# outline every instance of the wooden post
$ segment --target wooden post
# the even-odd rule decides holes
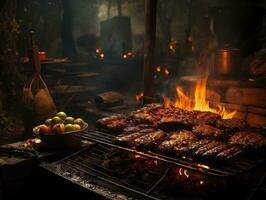
[[[157,0],[145,0],[145,18],[144,16],[145,24],[145,28],[144,49],[144,96],[143,101],[144,104],[149,103],[149,99],[153,99],[154,97],[154,49],[155,45],[156,29],[156,14]]]
[[[118,16],[122,16],[122,11],[121,4],[122,4],[121,0],[117,0]]]

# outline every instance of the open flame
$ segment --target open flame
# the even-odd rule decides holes
[[[231,119],[236,113],[236,111],[230,112],[227,111],[224,106],[218,105],[218,107],[216,108],[210,108],[209,103],[206,99],[206,95],[207,91],[206,88],[207,82],[207,78],[205,78],[197,81],[194,94],[194,97],[188,97],[183,90],[183,88],[179,86],[176,86],[176,90],[177,98],[175,102],[171,102],[171,100],[166,97],[164,97],[164,101],[165,107],[169,107],[173,105],[173,106],[187,110],[191,111],[192,110],[207,111],[219,114],[223,119]]]

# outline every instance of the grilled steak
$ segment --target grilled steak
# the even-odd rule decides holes
[[[114,120],[108,123],[107,122],[106,128],[107,130],[115,132],[119,132],[123,130],[126,127],[127,123],[126,119],[121,118],[121,119]]]
[[[157,147],[165,138],[167,135],[164,131],[158,130],[152,132],[144,134],[144,135],[135,139],[134,140],[134,146],[139,149],[149,149]]]
[[[217,155],[217,158],[228,159],[234,158],[235,157],[239,155],[244,152],[244,150],[241,146],[237,146],[235,145],[233,146],[232,146],[224,150]]]
[[[228,142],[231,144],[235,144],[242,145],[247,147],[256,149],[264,147],[266,147],[266,136],[263,135],[258,133],[246,131],[241,131],[236,133],[230,137]]]
[[[245,129],[246,128],[246,124],[243,120],[239,119],[221,119],[216,121],[216,125],[217,127],[225,130],[231,132]]]
[[[226,143],[222,144],[221,144],[203,153],[202,156],[209,157],[211,156],[212,157],[216,156],[223,151],[229,148],[231,148],[231,145],[225,144]]]
[[[191,111],[189,114],[189,123],[193,125],[206,124],[211,124],[209,125],[215,124],[216,121],[222,118],[221,117],[221,116],[217,114],[211,112],[201,111]]]
[[[162,117],[160,121],[158,123],[158,128],[162,129],[163,130],[168,132],[180,130],[187,129],[187,130],[191,129],[191,125],[189,124],[188,123],[188,116],[186,115],[180,115],[178,116],[172,115],[168,116],[166,116]]]
[[[139,137],[144,135],[143,133],[139,132],[133,132],[135,133],[131,133],[127,135],[120,135],[114,138],[114,142],[121,145],[129,147],[132,147],[134,145],[134,141],[133,143],[134,139],[135,139]]]
[[[157,122],[155,118],[153,117],[148,113],[137,113],[131,116],[131,117],[133,121],[137,124],[156,124],[156,122]]]
[[[217,141],[213,141],[209,143],[200,147],[193,152],[193,154],[198,156],[201,155],[202,155],[206,152],[212,149],[213,148],[214,148],[224,143]]]
[[[172,150],[176,147],[183,147],[191,145],[193,142],[197,141],[197,139],[195,135],[192,132],[184,130],[183,131],[177,132],[173,132],[173,134],[158,147],[158,150],[164,152],[168,152]]]
[[[108,124],[112,123],[113,122],[121,119],[125,119],[125,117],[121,115],[111,115],[113,116],[105,117],[96,121],[96,127],[101,128],[106,128]]]
[[[203,124],[201,124],[197,126],[193,126],[192,130],[194,134],[195,133],[198,136],[202,138],[217,138],[219,139],[223,137],[224,135],[224,133],[219,129],[209,125]]]

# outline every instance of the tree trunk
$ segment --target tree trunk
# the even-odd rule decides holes
[[[63,0],[62,3],[63,9],[62,26],[62,30],[61,34],[62,36],[63,54],[64,56],[68,57],[73,60],[76,59],[77,55],[77,53],[73,35],[72,28],[72,18],[73,16],[71,0]]]
[[[144,103],[148,103],[149,102],[145,102],[145,97],[148,97],[147,100],[151,98],[151,99],[154,98],[154,52],[156,33],[156,14],[157,0],[145,0],[145,29],[144,50]]]

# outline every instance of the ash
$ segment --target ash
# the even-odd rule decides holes
[[[75,169],[63,164],[52,164],[42,163],[41,166],[53,173],[54,173],[64,178],[81,186],[96,193],[109,199],[118,200],[138,200],[138,199],[134,197],[130,197],[113,190],[110,187],[110,185],[106,185],[106,187],[102,186],[105,184],[100,184],[95,180],[93,180],[94,178],[82,172],[75,170]]]

